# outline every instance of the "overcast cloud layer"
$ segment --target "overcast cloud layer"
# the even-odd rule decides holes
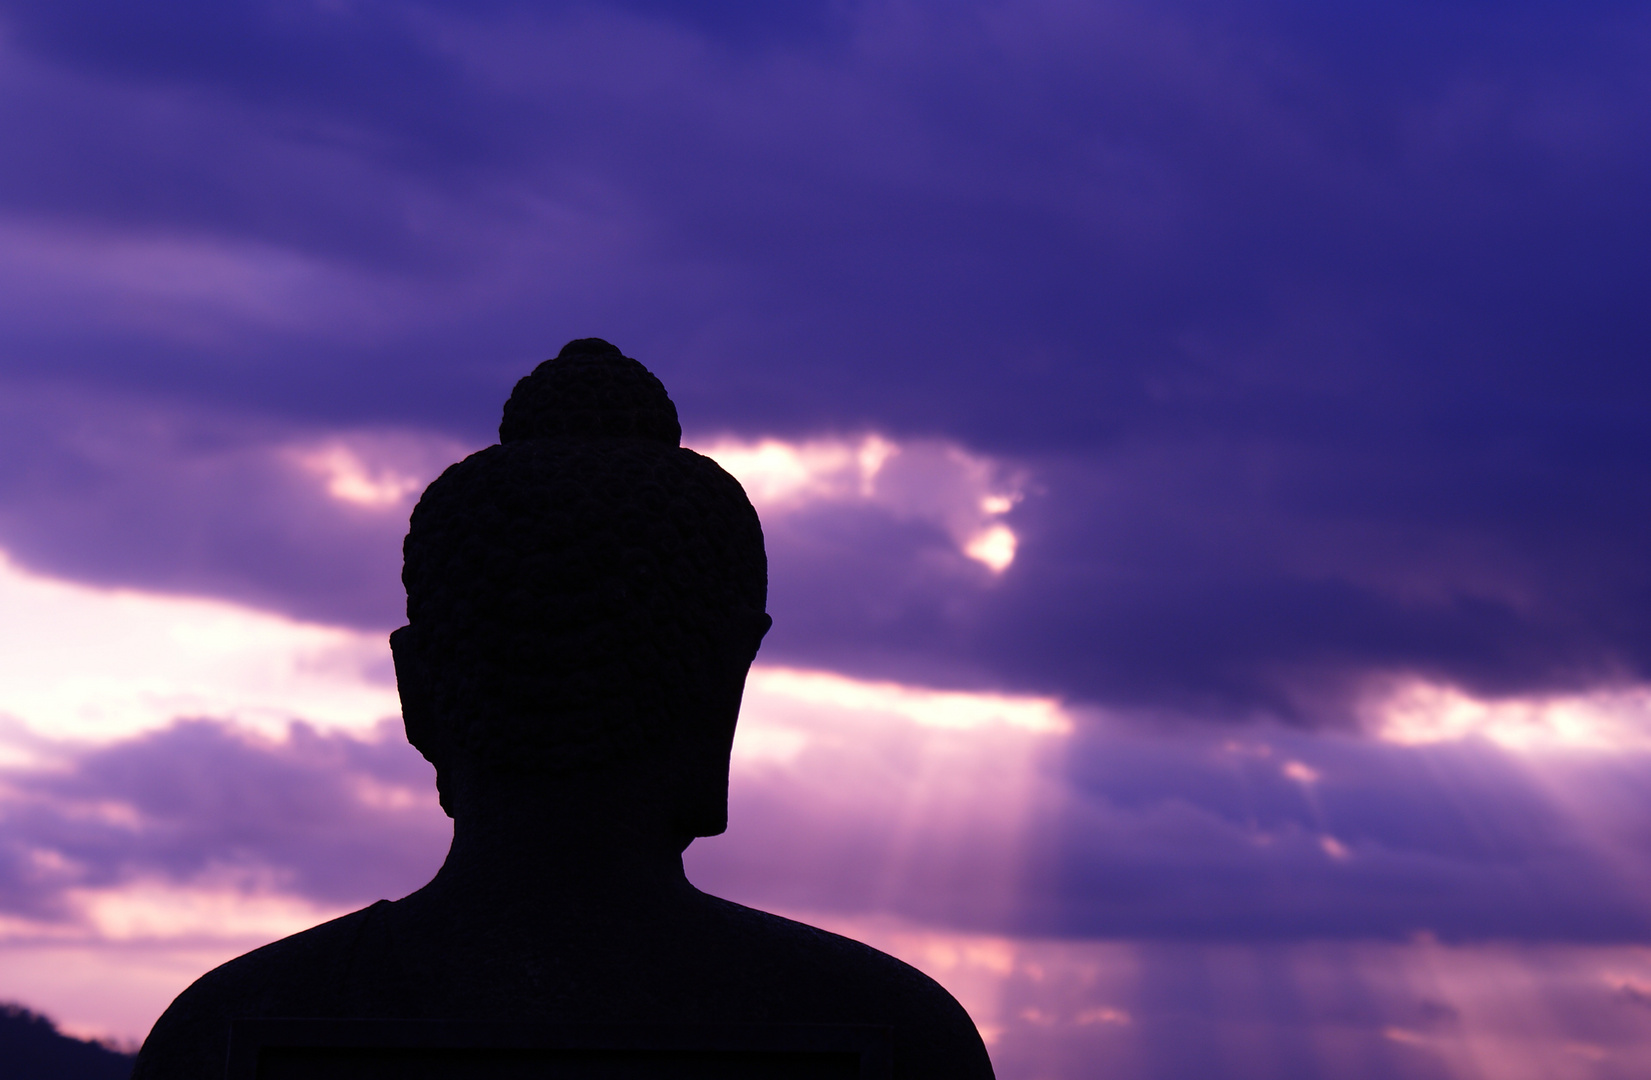
[[[1346,724],[1372,677],[1411,673],[1496,696],[1642,681],[1651,668],[1647,393],[1651,24],[1637,5],[1108,3],[727,5],[190,3],[152,10],[102,2],[0,2],[0,384],[12,415],[0,485],[0,545],[28,565],[82,579],[232,596],[303,616],[383,629],[396,623],[394,524],[358,514],[301,515],[254,450],[364,432],[460,450],[485,444],[510,383],[571,336],[602,334],[662,374],[691,432],[944,439],[1024,482],[1006,520],[1021,544],[1000,577],[957,557],[941,525],[875,513],[772,532],[777,622],[769,657],[870,675],[1035,691],[1152,715]]]
[[[1250,942],[1351,939],[1618,944],[1651,940],[1651,881],[1643,853],[1651,815],[1636,795],[1651,779],[1651,754],[1566,753],[1537,762],[1482,740],[1416,748],[1274,731],[1242,743],[1197,737],[1167,740],[1118,730],[1081,735],[1079,744],[995,722],[973,730],[929,727],[885,710],[812,706],[759,687],[736,753],[729,833],[690,848],[688,870],[699,887],[763,908],[844,919],[888,915],[939,931],[1031,938]],[[449,824],[435,803],[432,772],[390,723],[372,739],[297,725],[278,741],[208,719],[92,746],[36,744],[34,765],[0,769],[0,920],[109,936],[109,906],[140,904],[144,888],[293,898],[318,913],[347,910],[421,886],[444,856]]]

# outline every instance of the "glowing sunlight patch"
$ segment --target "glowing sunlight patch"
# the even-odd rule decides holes
[[[1015,557],[1019,538],[1002,519],[1022,499],[1022,481],[991,460],[943,440],[912,440],[898,444],[874,433],[856,437],[787,442],[773,438],[750,442],[726,437],[694,446],[740,480],[754,504],[765,517],[786,513],[823,501],[873,506],[898,518],[928,522],[942,529],[962,554],[998,574],[1010,567]]]
[[[771,695],[865,713],[891,714],[925,727],[971,730],[991,725],[1000,725],[1040,734],[1068,734],[1073,725],[1057,700],[1049,698],[932,690],[889,682],[866,682],[827,672],[758,666],[752,670],[747,686],[758,695]]]
[[[987,566],[995,572],[1001,572],[1013,562],[1017,545],[1017,537],[1007,526],[999,524],[990,527],[977,535],[964,546],[964,553]]]
[[[300,453],[298,457],[299,464],[323,480],[328,494],[337,500],[375,509],[385,509],[402,505],[413,494],[422,490],[427,481],[421,477],[405,475],[390,468],[369,466],[355,453],[346,446],[334,445],[326,448]]]
[[[339,433],[321,441],[290,444],[277,450],[287,463],[320,485],[322,491],[332,502],[404,520],[422,489],[447,467],[479,448],[424,432],[389,430],[359,430]]]
[[[1613,752],[1651,749],[1651,688],[1639,687],[1580,695],[1540,697],[1496,701],[1474,698],[1452,687],[1415,680],[1386,693],[1371,706],[1374,729],[1383,740],[1403,745],[1417,745],[1479,737],[1513,751],[1570,750]]]
[[[303,719],[319,727],[365,732],[400,712],[384,635],[300,622],[223,601],[157,595],[128,590],[106,590],[29,574],[0,553],[0,713],[46,737],[104,740],[164,727],[180,716],[231,719],[271,734],[281,734],[289,719]],[[18,738],[8,738],[10,754],[26,753]]]
[[[232,884],[183,886],[155,881],[124,885],[118,889],[74,890],[68,897],[79,910],[84,924],[96,938],[112,942],[165,939],[251,939],[272,940],[292,934],[349,912],[353,907],[321,907],[298,897],[274,891],[248,891]]]
[[[715,460],[740,481],[753,503],[760,508],[781,510],[819,498],[870,497],[875,489],[876,477],[889,457],[898,452],[897,446],[873,434],[855,441],[821,439],[794,444],[771,438],[752,443],[725,439],[694,449]]]

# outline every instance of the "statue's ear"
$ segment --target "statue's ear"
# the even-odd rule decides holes
[[[410,625],[394,630],[389,637],[407,740],[435,767],[439,801],[444,811],[451,817],[453,812],[449,802],[450,788],[446,757],[440,745],[440,730],[429,699],[426,668],[415,628]]]
[[[731,632],[725,639],[729,651],[724,653],[727,665],[718,671],[707,699],[700,703],[705,712],[699,723],[684,730],[691,731],[688,744],[681,748],[676,775],[679,788],[676,826],[685,838],[719,835],[726,830],[731,747],[749,668],[773,619],[764,612],[737,612]]]
[[[422,751],[428,729],[428,705],[424,670],[413,627],[408,625],[391,632],[389,639],[404,722],[409,742]]]

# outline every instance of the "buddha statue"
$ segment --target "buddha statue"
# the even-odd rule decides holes
[[[991,1066],[974,1024],[945,990],[913,968],[855,941],[702,893],[686,880],[680,855],[693,840],[726,830],[730,752],[746,674],[769,624],[762,526],[738,482],[711,460],[682,447],[676,410],[657,377],[604,340],[577,339],[520,381],[505,406],[499,442],[448,468],[421,496],[403,548],[408,624],[390,635],[407,738],[435,767],[441,807],[454,819],[451,852],[431,883],[404,898],[376,904],[241,956],[199,978],[159,1019],[137,1058],[136,1080],[221,1080],[234,1020],[279,1017],[632,1026],[874,1025],[889,1031],[894,1077],[957,1080],[991,1077]]]

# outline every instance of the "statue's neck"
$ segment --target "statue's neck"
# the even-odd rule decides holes
[[[622,782],[597,790],[549,785],[490,786],[482,796],[456,799],[453,842],[446,863],[426,891],[448,902],[494,907],[524,903],[537,908],[619,905],[633,907],[668,901],[690,889],[684,874],[681,854],[686,845],[663,824],[670,819],[656,792],[640,791]]]

